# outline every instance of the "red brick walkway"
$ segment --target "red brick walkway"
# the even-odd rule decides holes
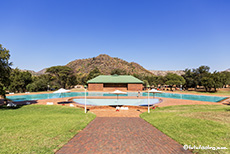
[[[131,153],[138,154],[142,153],[147,154],[154,153],[158,154],[179,153],[177,154],[186,153],[192,153],[184,150],[182,145],[181,145],[161,132],[157,129],[142,119],[138,117],[98,117],[92,121],[84,130],[79,133],[58,151],[56,153],[58,154],[69,153],[109,153]]]

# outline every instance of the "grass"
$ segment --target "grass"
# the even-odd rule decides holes
[[[217,95],[230,96],[230,90],[227,91],[226,89],[226,91],[222,90],[218,90],[217,92],[207,92],[203,91],[205,92],[197,91],[175,91],[175,93],[184,93],[199,94],[204,94],[207,95],[205,94],[212,95]]]
[[[217,151],[209,150],[195,150],[192,152],[207,153],[230,153],[230,106],[214,105],[185,105],[183,106],[172,106],[159,108],[152,110],[150,114],[146,113],[146,112],[140,115],[143,119],[150,123],[164,133],[178,142],[183,145],[199,146],[199,145],[203,146],[218,147],[227,147],[227,150],[215,150]]]
[[[4,107],[0,108],[0,146],[0,153],[53,153],[60,148],[72,138],[76,134],[85,127],[91,121],[96,117],[90,113],[85,114],[81,109],[62,106],[56,106],[34,105],[27,105],[15,109],[11,109]]]

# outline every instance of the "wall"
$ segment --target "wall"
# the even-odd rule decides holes
[[[138,91],[138,90],[142,91],[143,87],[143,84],[128,84],[128,90],[131,91]]]
[[[88,90],[91,91],[103,91],[103,84],[101,83],[99,84],[88,84]]]
[[[127,88],[123,87],[104,87],[103,91],[113,91],[118,90],[123,91],[127,91]]]
[[[88,90],[91,91],[113,91],[115,90],[128,91],[126,90],[131,91],[138,91],[138,90],[142,91],[143,87],[143,85],[141,84],[128,84],[128,88],[122,87],[103,87],[103,84],[99,83],[101,84],[88,84]]]

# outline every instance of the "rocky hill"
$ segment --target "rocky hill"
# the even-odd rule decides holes
[[[172,70],[168,71],[156,70],[148,70],[151,72],[155,75],[160,76],[164,76],[168,74],[166,73],[173,73],[179,75],[183,75],[184,73],[184,71],[182,70]]]
[[[159,76],[159,75],[164,76],[168,73],[174,73],[180,75],[184,74],[185,73],[181,70],[173,71],[174,70],[169,71],[155,70],[147,70],[140,65],[134,62],[128,62],[119,58],[115,57],[109,57],[111,56],[104,54],[102,54],[96,57],[84,59],[79,59],[69,62],[66,66],[70,67],[75,71],[73,72],[81,76],[82,76],[86,75],[95,68],[97,67],[100,71],[102,74],[109,75],[113,69],[120,69],[128,73],[129,74],[135,74],[150,75],[154,75],[152,74]],[[30,71],[28,72],[30,72],[34,75],[38,75],[45,74],[47,68],[45,68],[38,72]]]
[[[106,75],[110,74],[112,70],[116,69],[120,69],[125,71],[130,74],[135,74],[152,75],[152,73],[144,68],[140,65],[134,62],[128,62],[119,58],[115,57],[111,57],[105,54],[102,54],[96,57],[85,59],[81,59],[75,60],[67,64],[67,66],[71,67],[74,71],[77,74],[82,75],[87,74],[92,70],[97,67],[100,71],[102,73]]]

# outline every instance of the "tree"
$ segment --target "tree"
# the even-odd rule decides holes
[[[91,71],[90,72],[87,77],[87,81],[96,77],[102,74],[98,68],[97,67],[95,68]]]
[[[28,91],[33,92],[42,91],[46,91],[48,89],[48,85],[51,87],[49,88],[53,88],[52,77],[50,74],[44,74],[39,76],[35,76],[31,79],[33,79],[33,82],[27,85],[26,88]]]
[[[71,86],[73,86],[77,84],[77,80],[76,76],[73,75],[71,76],[67,79],[67,84],[66,82],[67,86],[67,87],[71,88]]]
[[[31,73],[27,71],[25,72],[21,71],[17,68],[13,70],[10,75],[10,81],[9,90],[15,92],[25,92],[26,90],[26,86],[32,82],[32,77]]]
[[[204,77],[208,76],[209,74],[210,67],[208,66],[200,66],[199,68],[195,69],[193,69],[194,77],[196,85],[197,87],[197,85],[202,86],[201,79]]]
[[[46,71],[46,73],[50,73],[51,75],[55,76],[57,84],[57,86],[64,88],[66,88],[68,79],[72,77],[73,75],[73,71],[70,67],[64,66],[55,66],[48,68]]]
[[[12,63],[10,62],[9,61],[10,57],[9,50],[8,50],[5,48],[0,44],[0,96],[3,96],[4,100],[6,97],[5,95],[6,91],[5,93],[6,88],[9,84],[9,79],[11,68]]]
[[[188,89],[189,88],[195,88],[196,87],[198,83],[195,79],[195,73],[190,69],[185,69],[185,74],[181,76],[185,79],[185,83],[184,86],[187,91]]]
[[[145,87],[149,86],[149,82],[147,80],[143,80],[144,84],[144,88]]]
[[[157,86],[156,79],[157,81],[157,77],[153,75],[147,75],[149,76],[145,76],[143,82],[144,80],[148,82],[148,85],[153,86]]]
[[[124,70],[120,69],[113,69],[110,74],[113,75],[115,74],[120,75],[126,75],[128,73]]]
[[[172,89],[172,88],[174,85],[178,86],[186,84],[185,83],[185,79],[183,77],[176,74],[170,73],[168,73],[165,77],[165,83],[170,86],[171,86],[171,91]]]
[[[226,86],[230,84],[230,72],[224,71],[225,72],[221,72],[221,77],[222,75],[221,81],[224,87],[226,88]]]
[[[165,84],[165,78],[162,76],[157,76],[155,77],[156,79],[155,83],[156,81],[156,85],[161,85],[161,86]]]
[[[143,81],[145,77],[144,75],[140,74],[133,74],[133,76]]]
[[[211,91],[211,90],[215,85],[215,81],[214,81],[211,73],[207,74],[205,75],[207,76],[204,76],[200,79],[202,87],[203,86],[204,86],[206,91]]]
[[[213,79],[214,83],[213,87],[215,92],[217,91],[217,88],[222,88],[224,84],[223,80],[225,79],[225,74],[218,72],[214,71],[216,72],[212,73],[211,78]]]

